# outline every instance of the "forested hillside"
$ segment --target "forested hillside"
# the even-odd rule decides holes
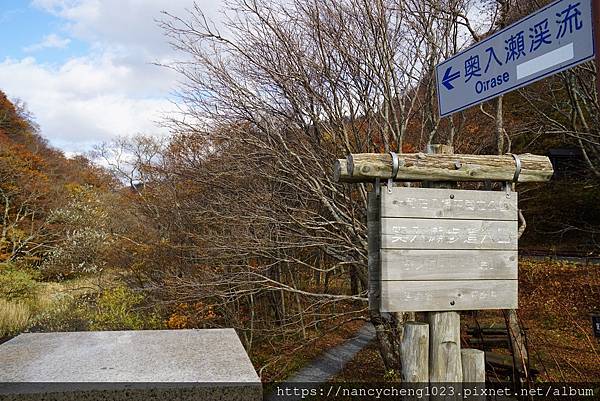
[[[52,214],[66,205],[77,192],[86,189],[91,191],[108,192],[114,185],[115,181],[106,173],[83,157],[68,159],[59,151],[50,147],[38,132],[38,128],[21,103],[17,108],[0,91],[0,194],[2,198],[2,237],[0,237],[0,263],[15,263],[36,266],[44,263],[50,251],[62,240],[57,234],[59,223]]]
[[[47,144],[34,121],[22,103],[13,104],[0,91],[0,198],[1,202],[0,271],[0,337],[17,333],[24,330],[65,330],[86,329],[95,323],[95,327],[118,328],[121,320],[129,319],[129,311],[102,314],[102,304],[108,302],[108,309],[137,303],[140,297],[121,287],[114,268],[124,247],[119,245],[119,235],[129,228],[128,209],[122,202],[125,198],[119,182],[108,172],[81,156],[69,158]],[[148,323],[139,319],[133,323],[143,327]],[[110,301],[115,295],[117,307]]]

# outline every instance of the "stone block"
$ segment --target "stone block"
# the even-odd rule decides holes
[[[208,329],[204,330],[169,330],[33,333],[22,334],[0,346],[0,400],[114,400],[262,400],[262,385],[234,329]]]

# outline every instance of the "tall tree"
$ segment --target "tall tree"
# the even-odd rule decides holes
[[[296,0],[282,4],[276,1],[244,0],[230,3],[224,28],[219,30],[207,20],[197,4],[186,16],[166,15],[162,25],[173,46],[182,53],[182,61],[169,65],[184,77],[179,93],[185,107],[181,117],[170,121],[175,131],[181,133],[155,171],[161,171],[155,182],[167,183],[176,203],[201,206],[170,221],[187,234],[184,258],[204,266],[221,263],[212,283],[223,302],[255,304],[257,296],[265,292],[278,295],[270,298],[277,316],[294,310],[295,326],[304,331],[307,320],[316,325],[325,305],[345,300],[367,300],[366,185],[351,189],[334,183],[331,167],[336,158],[350,152],[384,152],[402,149],[410,122],[422,121],[425,143],[440,135],[434,93],[434,67],[440,59],[462,46],[456,20],[445,18],[439,2],[346,0],[342,1]],[[376,326],[386,367],[398,369],[398,333],[402,316],[371,315]],[[336,293],[332,285],[310,287],[304,278],[324,274],[326,282],[344,277],[350,284],[351,294]],[[467,14],[468,3],[454,0],[452,10]],[[206,293],[206,284],[195,284],[198,293]],[[304,298],[311,306],[306,308],[299,298]]]

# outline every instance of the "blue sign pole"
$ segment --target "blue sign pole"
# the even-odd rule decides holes
[[[482,102],[486,101],[577,65],[593,58],[595,53],[595,47],[592,11],[592,1],[596,4],[599,0],[557,0],[534,13],[507,27],[437,65],[436,70],[438,100],[440,117],[444,117]]]

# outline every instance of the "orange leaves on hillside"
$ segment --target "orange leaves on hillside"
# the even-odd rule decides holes
[[[21,103],[13,104],[0,90],[0,262],[23,260],[25,264],[36,264],[54,248],[57,241],[67,230],[59,228],[57,224],[49,219],[51,211],[61,207],[66,203],[77,188],[91,185],[108,191],[114,182],[108,173],[93,165],[84,157],[67,159],[61,151],[52,148],[37,132],[37,127],[31,116]]]
[[[0,136],[4,135],[7,139],[24,141],[32,131],[31,123],[20,116],[18,111],[15,106],[6,96],[1,90],[0,93]]]
[[[0,262],[10,260],[18,255],[27,251],[39,225],[39,221],[46,213],[47,196],[49,192],[49,177],[42,171],[45,164],[42,159],[28,151],[23,145],[11,143],[5,137],[0,144],[0,203]]]
[[[207,305],[202,302],[197,302],[192,304],[184,303],[178,304],[173,311],[167,321],[167,327],[170,329],[175,329],[198,328],[217,317],[211,305]]]

